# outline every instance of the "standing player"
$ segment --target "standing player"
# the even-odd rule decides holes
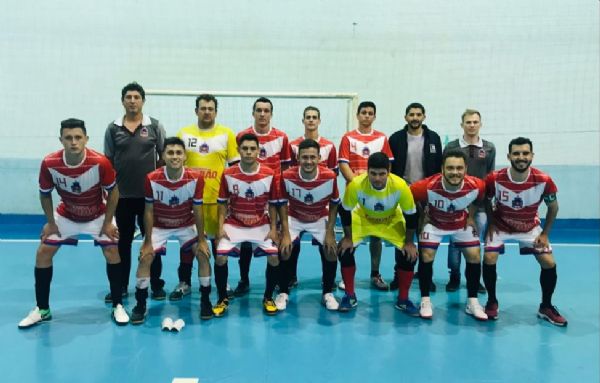
[[[339,311],[349,311],[358,304],[354,289],[354,278],[356,269],[354,255],[355,249],[365,238],[374,236],[395,245],[395,260],[399,283],[399,292],[396,308],[413,316],[418,315],[418,310],[409,299],[408,295],[413,276],[413,271],[417,256],[417,250],[413,240],[417,222],[416,208],[408,185],[401,178],[389,173],[390,162],[387,154],[378,152],[369,156],[367,164],[367,172],[355,177],[347,186],[339,211],[344,231],[344,236],[338,245],[338,251],[340,255],[341,272],[346,292],[339,306]]]
[[[104,146],[104,152],[115,168],[120,195],[115,215],[120,234],[118,245],[123,266],[122,287],[122,295],[127,297],[127,293],[131,264],[131,251],[135,230],[136,219],[142,233],[145,232],[143,225],[144,201],[144,182],[146,174],[156,169],[159,158],[162,152],[165,133],[164,126],[157,120],[142,113],[145,100],[145,92],[141,85],[134,82],[126,85],[121,91],[121,99],[125,112],[124,116],[120,116],[108,125],[105,133]],[[156,257],[151,268],[151,280],[152,298],[158,300],[164,300],[166,296],[164,289],[164,281],[160,279],[162,268],[161,257]],[[105,302],[110,302],[111,293],[105,297]]]
[[[218,221],[217,199],[222,173],[227,165],[231,165],[239,161],[235,136],[231,129],[215,122],[218,106],[217,98],[210,94],[201,94],[196,99],[195,112],[198,118],[197,123],[182,128],[176,135],[185,142],[186,156],[185,166],[200,172],[200,176],[204,179],[204,195],[202,208],[206,235],[211,240],[213,255],[217,255],[214,240],[217,233]],[[194,254],[189,251],[181,251],[180,256],[180,264],[178,269],[179,283],[169,295],[170,300],[175,301],[190,293],[192,269]]]
[[[238,257],[242,242],[249,242],[256,256],[267,255],[266,284],[263,301],[264,312],[269,315],[277,314],[277,309],[272,298],[274,289],[279,279],[279,266],[277,242],[279,240],[276,226],[278,212],[281,223],[283,236],[281,242],[282,250],[289,252],[291,246],[285,209],[281,207],[284,203],[280,190],[280,175],[268,167],[258,162],[259,150],[259,139],[254,135],[249,133],[241,136],[238,141],[238,148],[241,158],[240,163],[225,170],[222,177],[219,196],[219,225],[217,255],[214,268],[215,280],[218,292],[218,301],[213,310],[215,316],[220,317],[226,313],[229,303],[226,290],[228,271],[227,261],[229,256]]]
[[[334,230],[339,194],[337,186],[337,176],[335,172],[319,165],[320,161],[320,148],[318,143],[311,139],[305,139],[298,146],[297,162],[300,164],[284,171],[282,177],[282,189],[289,205],[288,216],[290,236],[293,241],[293,249],[299,250],[300,237],[303,232],[310,233],[318,245],[322,266],[322,304],[329,310],[337,310],[339,305],[332,293],[337,265],[336,244]],[[293,275],[294,265],[289,253],[282,252],[280,262],[280,292],[276,298],[275,303],[278,310],[285,310],[287,305],[290,281]]]
[[[534,155],[531,140],[521,137],[511,140],[507,157],[511,164],[510,168],[491,173],[486,180],[488,200],[495,199],[493,212],[490,200],[488,207],[488,219],[489,224],[486,239],[483,269],[483,279],[488,292],[488,301],[485,309],[488,316],[493,319],[498,319],[498,302],[496,296],[496,266],[498,255],[504,253],[504,242],[509,239],[518,240],[521,254],[533,254],[541,267],[540,280],[542,299],[537,316],[557,326],[567,326],[567,321],[552,304],[552,298],[557,282],[556,265],[548,237],[558,212],[558,203],[556,198],[557,188],[550,176],[531,166]],[[545,222],[542,229],[537,212],[542,199],[548,207]]]
[[[467,284],[468,298],[465,312],[479,320],[487,320],[487,316],[477,298],[478,286],[481,274],[480,242],[473,218],[475,212],[474,201],[481,200],[485,197],[485,186],[483,181],[477,178],[466,175],[466,156],[461,150],[445,152],[442,159],[442,172],[412,184],[410,188],[416,201],[427,205],[423,213],[424,226],[419,236],[419,247],[420,259],[418,269],[421,294],[420,315],[423,319],[431,319],[433,315],[433,306],[430,299],[430,287],[432,275],[432,265],[439,245],[444,236],[451,236],[455,245],[462,250],[467,262],[465,272]]]
[[[306,139],[310,139],[314,140],[318,143],[320,156],[319,165],[333,170],[337,175],[338,171],[337,152],[334,143],[319,135],[319,126],[321,122],[319,109],[313,106],[307,106],[304,110],[302,119],[305,129],[305,134],[290,142],[292,157],[292,165],[298,165],[299,144]],[[300,250],[300,240],[294,241],[290,260],[291,264],[291,275],[289,287],[292,288],[297,286],[297,267]],[[326,261],[323,257],[321,261]],[[326,267],[325,263],[321,266]]]
[[[478,178],[484,180],[488,174],[494,170],[496,152],[494,144],[489,141],[482,139],[479,134],[481,126],[481,116],[478,110],[470,109],[466,109],[461,118],[461,126],[464,133],[462,137],[450,142],[445,146],[444,151],[455,150],[462,150],[465,154],[467,158],[467,174]],[[459,249],[450,241],[448,248],[448,267],[450,276],[448,284],[446,286],[446,291],[450,292],[458,290],[460,283],[460,269],[461,259]],[[478,208],[475,214],[475,222],[477,230],[480,235],[485,232],[487,220],[483,201],[476,201],[474,205]],[[480,282],[479,287],[479,293],[485,293],[485,289]]]
[[[386,137],[383,133],[373,129],[372,125],[376,118],[376,107],[374,103],[370,101],[365,101],[360,103],[357,110],[358,128],[345,134],[341,139],[339,153],[339,168],[348,185],[356,176],[367,172],[367,160],[372,153],[383,152],[393,162],[394,158]],[[376,235],[369,240],[369,247],[371,258],[371,286],[379,290],[387,291],[389,287],[382,277],[379,270],[381,259],[382,247],[381,240]]]
[[[180,246],[180,253],[196,253],[199,265],[199,277],[201,297],[200,319],[209,319],[213,316],[210,298],[210,254],[204,232],[204,226],[202,209],[204,184],[203,178],[194,171],[183,167],[186,158],[184,141],[176,137],[165,138],[162,158],[166,165],[147,175],[145,185],[146,200],[144,216],[145,238],[140,252],[135,295],[137,303],[131,312],[131,324],[140,324],[145,321],[151,263],[155,257],[165,255],[168,238],[173,237],[178,239]]]
[[[258,162],[265,165],[273,170],[279,178],[282,171],[288,167],[291,160],[291,156],[289,143],[287,135],[282,131],[271,126],[271,122],[273,111],[273,107],[272,103],[268,98],[260,97],[253,103],[253,111],[254,125],[238,133],[237,137],[238,141],[244,134],[253,134],[259,139],[259,145]],[[239,262],[240,274],[240,280],[234,292],[235,296],[242,296],[248,293],[250,288],[249,277],[249,272],[252,255],[252,250],[250,244],[242,244]]]
[[[76,245],[78,234],[88,234],[93,236],[96,245],[101,247],[107,262],[106,270],[112,296],[112,316],[117,325],[126,325],[129,321],[129,317],[122,305],[121,288],[121,263],[117,249],[118,231],[113,222],[113,218],[119,195],[116,185],[114,170],[106,157],[86,147],[88,139],[84,121],[76,119],[68,119],[61,122],[60,141],[64,149],[50,154],[42,161],[39,178],[40,201],[47,221],[41,233],[41,243],[37,250],[34,273],[35,277],[35,291],[37,306],[19,323],[18,328],[27,328],[41,322],[50,320],[52,316],[49,305],[50,288],[53,272],[52,259],[62,244]],[[55,188],[62,199],[54,212],[51,191]],[[106,205],[103,197],[107,191]]]

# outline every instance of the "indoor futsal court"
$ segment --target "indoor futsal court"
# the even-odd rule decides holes
[[[552,237],[560,275],[554,301],[569,321],[568,327],[560,328],[536,318],[539,301],[539,267],[533,259],[518,255],[516,244],[509,245],[498,263],[500,318],[496,321],[478,322],[464,313],[465,290],[464,281],[459,292],[446,293],[443,288],[447,280],[444,255],[435,260],[434,278],[439,290],[431,296],[436,310],[432,321],[410,317],[394,308],[396,292],[379,292],[368,288],[368,252],[364,245],[357,251],[357,309],[349,313],[328,312],[320,304],[320,264],[316,250],[306,240],[303,244],[299,266],[299,287],[292,291],[287,310],[273,317],[264,316],[261,305],[265,260],[255,258],[251,270],[251,295],[233,300],[225,317],[202,321],[198,317],[199,296],[196,280],[193,294],[179,302],[149,301],[147,322],[140,326],[115,326],[102,299],[107,288],[104,259],[89,241],[84,241],[76,248],[65,246],[56,257],[51,299],[53,320],[24,331],[17,329],[17,323],[33,302],[33,259],[36,246],[36,224],[2,225],[0,248],[5,263],[0,272],[5,299],[0,316],[5,351],[2,360],[3,382],[173,382],[175,378],[191,378],[190,382],[358,382],[398,380],[420,382],[563,382],[571,378],[581,382],[597,382],[599,378],[599,310],[598,306],[600,242],[598,228],[581,222],[558,223]],[[169,290],[176,283],[177,243],[170,243],[163,271]],[[186,324],[180,333],[160,332],[163,317],[182,318]],[[382,271],[385,278],[391,276],[393,254],[390,248],[384,248]],[[231,280],[234,285],[238,278],[235,261],[230,259]],[[415,281],[410,293],[413,300],[418,300],[419,291]],[[126,305],[130,310],[134,300],[131,293]],[[439,255],[445,254],[446,248],[443,244]]]

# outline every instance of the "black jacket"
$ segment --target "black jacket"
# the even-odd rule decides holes
[[[441,171],[442,155],[442,147],[440,138],[438,134],[431,130],[425,125],[423,125],[423,133],[424,139],[423,152],[423,169],[426,178]],[[392,165],[392,173],[400,177],[404,175],[406,165],[408,125],[405,125],[403,129],[398,131],[391,135],[389,142],[394,158]]]

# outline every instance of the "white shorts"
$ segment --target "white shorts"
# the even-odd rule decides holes
[[[292,217],[288,216],[289,229],[290,235],[292,241],[299,241],[301,237],[302,233],[308,233],[312,236],[313,240],[313,244],[319,245],[323,245],[324,240],[326,232],[327,218],[323,217],[318,220],[314,222],[303,222],[296,219]]]
[[[240,247],[243,242],[250,242],[255,256],[278,256],[278,248],[271,239],[264,240],[270,229],[269,224],[256,227],[240,227],[224,223],[223,228],[229,239],[224,238],[220,240],[217,246],[217,256],[222,256],[239,257],[240,253]]]
[[[484,248],[486,252],[505,254],[505,248],[504,243],[510,239],[515,240],[519,243],[520,253],[522,255],[552,253],[552,247],[544,248],[534,248],[534,240],[541,234],[543,230],[540,226],[537,226],[528,232],[522,233],[509,233],[501,231],[493,234],[493,240],[490,242],[486,242]]]
[[[426,224],[423,229],[419,237],[419,247],[437,250],[440,243],[444,236],[450,236],[455,247],[459,249],[473,247],[480,247],[480,242],[477,230],[470,225],[463,229],[451,230],[441,230],[431,224]]]
[[[177,239],[182,250],[191,250],[192,246],[197,242],[197,231],[195,225],[191,225],[186,227],[168,229],[153,227],[152,232],[152,244],[155,255],[166,255],[166,245],[167,241],[170,237],[174,237]]]
[[[118,241],[114,241],[105,235],[99,235],[105,218],[104,214],[91,221],[83,222],[76,222],[62,216],[54,212],[54,218],[60,234],[60,236],[56,235],[50,235],[44,242],[44,244],[53,246],[70,245],[77,245],[78,241],[77,235],[86,234],[92,236],[95,246],[114,246],[118,244]],[[116,222],[113,216],[112,224],[116,226]]]

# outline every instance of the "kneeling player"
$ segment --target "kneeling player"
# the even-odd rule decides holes
[[[409,188],[403,179],[390,173],[390,162],[388,156],[378,151],[370,156],[367,163],[367,172],[355,177],[347,186],[339,211],[344,231],[344,237],[337,246],[340,255],[341,271],[346,293],[340,304],[339,311],[349,311],[357,305],[357,301],[354,288],[354,278],[356,269],[354,256],[355,248],[367,237],[372,236],[382,239],[395,246],[396,276],[399,286],[399,291],[396,308],[413,316],[418,315],[418,311],[407,295],[412,282],[414,266],[417,256],[417,250],[413,240],[417,224],[416,206]]]
[[[283,247],[288,248],[290,244],[287,215],[281,207],[283,200],[281,195],[279,175],[268,167],[258,162],[259,144],[257,136],[251,133],[245,133],[239,139],[238,148],[241,158],[239,163],[225,170],[222,176],[218,201],[219,205],[219,230],[217,238],[217,255],[214,268],[216,285],[218,292],[218,301],[213,310],[215,316],[220,317],[226,313],[229,303],[227,295],[228,256],[239,257],[241,244],[249,241],[256,256],[267,255],[266,284],[263,301],[264,312],[269,315],[277,314],[277,308],[273,300],[273,291],[279,279],[279,266],[277,242],[279,240],[276,226],[278,210],[284,235],[281,241]]]
[[[286,170],[282,175],[282,190],[289,203],[288,217],[290,236],[293,241],[293,245],[299,252],[300,238],[303,232],[311,233],[313,239],[317,242],[322,261],[322,304],[329,310],[338,310],[339,304],[332,293],[337,265],[335,233],[334,233],[335,219],[339,202],[339,194],[337,186],[337,175],[332,170],[319,166],[320,158],[320,148],[318,143],[311,139],[305,139],[298,146],[298,153],[297,158],[299,165]],[[280,261],[280,292],[276,298],[275,303],[278,310],[285,310],[288,300],[290,281],[294,274],[294,260],[290,258],[289,252],[283,250]]]
[[[69,119],[61,122],[60,139],[64,149],[50,154],[42,161],[39,178],[40,200],[47,222],[44,226],[41,235],[41,245],[37,248],[35,270],[35,290],[37,305],[19,324],[18,328],[27,328],[52,318],[49,303],[50,287],[53,273],[52,260],[61,245],[76,245],[78,234],[87,234],[93,237],[96,245],[100,245],[107,262],[106,269],[109,281],[113,304],[112,316],[117,325],[126,325],[129,321],[129,317],[122,305],[121,288],[121,261],[117,250],[118,232],[113,219],[119,195],[115,180],[115,171],[106,157],[86,147],[88,139],[84,121],[76,119]],[[52,191],[55,187],[62,200],[53,212]],[[103,198],[105,191],[108,192],[106,206]]]
[[[150,268],[155,256],[166,255],[167,238],[172,237],[178,238],[181,253],[196,253],[199,265],[199,277],[201,297],[200,306],[200,319],[209,319],[213,316],[210,298],[210,254],[204,232],[202,205],[204,182],[197,172],[183,166],[186,157],[184,141],[176,137],[165,139],[162,157],[166,165],[146,175],[144,221],[145,233],[144,242],[140,251],[135,294],[137,305],[132,309],[131,324],[140,324],[145,321],[146,311],[146,303],[150,281]]]
[[[520,254],[533,254],[541,267],[540,280],[542,299],[537,316],[557,326],[567,326],[567,321],[552,304],[551,300],[557,281],[556,266],[548,236],[558,213],[558,203],[556,198],[557,188],[550,176],[531,166],[533,158],[532,143],[528,138],[519,137],[510,141],[508,157],[512,167],[489,174],[486,180],[488,203],[488,218],[489,224],[486,239],[483,269],[483,279],[488,291],[488,301],[485,309],[488,316],[493,319],[498,319],[498,302],[496,296],[496,266],[498,255],[504,253],[504,242],[509,239],[518,240],[520,247]],[[548,207],[543,230],[537,212],[542,199]],[[493,213],[491,199],[495,200]]]
[[[430,299],[430,288],[432,276],[432,265],[439,245],[444,236],[451,236],[454,245],[462,251],[467,262],[465,272],[467,284],[468,299],[465,311],[477,319],[483,321],[488,319],[477,298],[481,269],[480,242],[474,222],[474,216],[476,209],[472,203],[477,200],[483,200],[485,193],[485,186],[482,180],[466,175],[466,156],[461,150],[452,150],[444,153],[442,160],[442,172],[412,184],[410,188],[416,201],[426,203],[427,207],[423,210],[425,224],[419,238],[419,248],[420,260],[418,268],[419,276],[419,285],[421,292],[420,317],[427,319],[431,319],[433,315],[433,306]]]

